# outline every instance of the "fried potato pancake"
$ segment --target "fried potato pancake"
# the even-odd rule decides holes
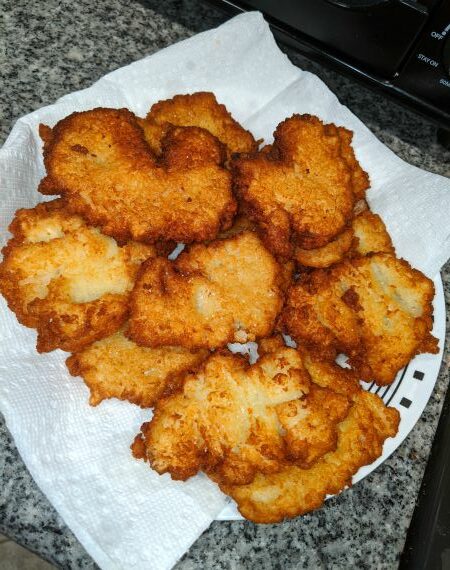
[[[3,250],[3,260],[0,266],[0,290],[21,323],[38,330],[37,351],[46,352],[59,348],[69,351],[75,351],[118,330],[127,318],[129,294],[134,284],[136,273],[142,261],[155,255],[155,247],[132,242],[120,248],[112,237],[102,235],[98,229],[88,226],[79,216],[67,214],[63,200],[58,200],[40,204],[33,209],[19,209],[9,228],[13,236]]]
[[[438,340],[431,335],[432,325],[432,301],[434,294],[434,284],[420,272],[414,269],[405,261],[384,252],[346,260],[326,270],[315,270],[291,287],[280,321],[281,327],[296,340],[331,358],[341,351],[348,356],[350,364],[363,380],[374,381],[380,385],[391,384],[399,370],[403,367],[417,354],[427,352],[434,353],[438,352]]]
[[[313,249],[304,249],[296,247],[294,252],[294,256],[297,262],[302,266],[318,268],[326,268],[342,260],[346,257],[350,257],[356,255],[366,255],[370,253],[384,252],[394,254],[394,250],[391,239],[381,218],[377,215],[368,210],[366,210],[354,217],[350,228],[341,233],[336,239],[321,248]]]
[[[326,454],[308,470],[295,466],[289,466],[275,474],[257,474],[252,483],[245,485],[228,485],[223,483],[221,478],[210,474],[219,484],[222,490],[236,501],[240,512],[246,518],[257,523],[275,523],[287,518],[302,515],[322,506],[327,495],[340,493],[345,487],[351,485],[352,477],[360,467],[371,463],[381,455],[384,441],[397,433],[400,416],[396,409],[386,407],[378,396],[361,390],[356,397],[347,417],[338,426],[338,440],[337,449]]]
[[[229,156],[235,153],[249,153],[257,150],[257,144],[252,134],[241,126],[231,115],[223,104],[219,104],[214,94],[209,92],[198,92],[191,94],[177,95],[171,99],[160,101],[152,106],[146,118],[140,121],[145,133],[146,139],[153,151],[157,154],[161,153],[161,140],[170,125],[189,127],[200,127],[209,131],[227,147]]]
[[[268,247],[275,254],[285,258],[292,257],[294,244],[304,249],[312,249],[324,246],[345,230],[353,216],[353,208],[362,193],[361,175],[355,175],[355,170],[359,168],[350,145],[349,132],[332,124],[324,124],[316,117],[308,115],[295,115],[278,125],[274,135],[274,143],[268,152],[262,151],[252,156],[237,158],[233,163],[235,190],[244,203],[245,211],[259,226]]]
[[[127,335],[139,345],[155,347],[166,345],[182,346],[186,348],[217,348],[232,342],[248,342],[271,334],[278,314],[282,307],[287,280],[285,272],[266,249],[256,234],[246,231],[228,239],[218,240],[207,245],[196,244],[182,254],[173,262],[160,258],[143,265],[132,294],[131,305],[131,316]]]
[[[170,378],[174,375],[187,372],[207,358],[209,352],[205,350],[193,351],[178,347],[163,347],[155,349],[140,347],[125,337],[122,331],[94,343],[69,357],[66,361],[67,366],[72,376],[82,376],[91,393],[89,402],[94,407],[105,399],[116,398],[129,401],[142,407],[152,407],[164,391]]]
[[[181,386],[171,394],[157,402],[153,419],[142,426],[142,434],[137,437],[133,449],[135,456],[146,458],[158,473],[170,473],[172,478],[184,480],[201,470],[214,471],[216,479],[231,484],[245,484],[251,482],[257,472],[270,473],[278,471],[291,461],[306,468],[337,445],[337,425],[347,414],[351,403],[346,396],[313,384],[303,365],[301,354],[294,349],[281,345],[272,352],[267,352],[253,365],[249,365],[243,357],[224,353],[212,355],[197,372],[186,376]]]
[[[236,210],[236,203],[232,195],[230,173],[222,167],[226,155],[224,146],[206,130],[193,127],[169,129],[162,141],[162,154],[158,161],[151,151],[135,116],[126,109],[110,109],[98,108],[86,112],[74,113],[60,121],[52,130],[45,126],[40,130],[44,143],[44,158],[47,174],[38,187],[42,194],[60,194],[65,197],[70,211],[81,215],[93,225],[101,226],[103,232],[122,242],[131,239],[152,243],[159,240],[189,242],[213,239],[219,231],[230,226]]]

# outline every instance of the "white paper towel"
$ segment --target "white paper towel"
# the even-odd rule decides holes
[[[55,104],[41,109],[19,120],[0,153],[0,224],[1,246],[8,240],[7,228],[17,208],[31,206],[44,198],[35,191],[44,171],[37,128],[40,122],[52,125],[71,112],[100,106],[127,107],[139,115],[145,115],[152,103],[176,94],[205,90],[212,91],[246,127],[268,142],[278,122],[295,112],[316,114],[324,120],[343,125],[355,131],[354,144],[359,161],[370,174],[372,185],[369,195],[371,205],[385,220],[399,254],[432,277],[450,255],[450,237],[447,221],[450,210],[450,185],[448,180],[407,165],[379,142],[336,98],[318,78],[293,66],[277,47],[267,25],[257,12],[236,17],[217,29],[203,33],[105,76],[90,88],[64,97]],[[38,356],[35,352],[35,332],[20,326],[1,299],[0,310],[0,407],[19,450],[33,477],[86,549],[103,569],[169,569],[225,506],[225,497],[202,475],[183,483],[172,482],[168,476],[158,476],[142,463],[131,459],[129,446],[141,423],[149,418],[149,413],[125,402],[108,401],[95,408],[88,407],[88,391],[81,380],[69,377],[64,365],[66,354],[60,351]]]

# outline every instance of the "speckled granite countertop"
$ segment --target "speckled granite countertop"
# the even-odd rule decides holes
[[[122,66],[197,32],[216,26],[226,19],[223,14],[192,0],[147,1],[103,0],[90,1],[48,0],[33,3],[23,0],[2,0],[0,27],[0,75],[2,82],[0,93],[1,141],[5,139],[14,122],[18,117],[55,100],[64,94],[88,86],[107,72]],[[444,397],[450,359],[447,347],[438,383],[423,416],[402,446],[374,473],[341,496],[328,501],[324,508],[307,516],[277,525],[258,526],[248,522],[215,522],[176,566],[180,569],[202,568],[321,569],[373,568],[392,569],[397,567]],[[0,531],[60,567],[91,569],[96,566],[36,486],[23,464],[4,424],[0,420]],[[435,143],[435,128],[423,120],[346,79],[289,52],[295,63],[318,74],[348,107],[366,123],[380,139],[404,159],[420,167],[450,176],[450,155]],[[450,265],[443,273],[447,303],[450,298]]]

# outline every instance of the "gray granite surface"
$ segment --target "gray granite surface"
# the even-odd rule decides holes
[[[4,140],[15,120],[20,116],[53,101],[64,94],[87,86],[106,73],[197,32],[217,25],[226,19],[225,15],[200,2],[176,0],[138,2],[115,0],[46,0],[39,2],[20,0],[0,0],[0,41],[0,139]],[[205,568],[316,569],[393,569],[397,567],[441,408],[448,378],[449,353],[447,348],[438,382],[424,414],[403,445],[375,472],[341,496],[330,500],[323,509],[304,517],[277,525],[258,526],[248,522],[215,522],[199,539],[178,564],[179,569]],[[60,567],[92,569],[96,566],[36,486],[22,462],[6,427],[0,421],[0,531]],[[435,127],[350,80],[288,52],[295,63],[318,74],[348,107],[372,129],[380,139],[404,159],[422,168],[450,176],[450,155],[435,142]],[[443,272],[447,303],[450,298],[449,266]]]

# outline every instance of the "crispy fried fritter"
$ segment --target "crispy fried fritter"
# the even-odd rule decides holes
[[[121,247],[111,238],[101,234],[98,229],[89,226],[78,216],[66,213],[63,200],[55,200],[32,208],[19,210],[9,228],[13,236],[3,250],[4,259],[0,266],[0,290],[21,323],[38,331],[37,348],[39,352],[46,352],[58,348],[69,351],[75,351],[118,330],[127,318],[129,294],[133,286],[137,270],[143,260],[155,255],[154,247],[133,242]]]
[[[304,343],[333,358],[339,351],[349,355],[349,362],[362,379],[375,382],[380,385],[390,384],[400,369],[416,354],[427,352],[436,353],[438,341],[431,335],[432,323],[432,301],[434,294],[434,284],[420,272],[411,268],[407,262],[384,252],[363,257],[346,260],[327,270],[315,270],[308,276],[291,287],[286,305],[281,316],[281,325],[297,342]]]
[[[378,215],[366,210],[354,218],[352,224],[352,228],[356,241],[354,248],[354,253],[361,255],[366,255],[369,253],[387,253],[394,254],[395,252],[392,241],[382,220]]]
[[[308,115],[295,115],[278,125],[274,135],[275,141],[269,152],[262,152],[253,156],[239,158],[233,162],[236,191],[245,204],[248,215],[259,224],[269,249],[276,254],[285,258],[292,256],[294,243],[305,250],[324,246],[345,230],[352,218],[354,205],[362,192],[357,193],[354,187],[362,185],[354,181],[353,175],[357,166],[348,139],[348,131],[338,128],[332,124],[325,125],[316,117]]]
[[[317,268],[326,268],[342,260],[346,257],[350,257],[356,255],[366,255],[370,253],[384,252],[394,254],[394,249],[390,237],[383,222],[379,216],[366,209],[353,219],[351,227],[343,232],[334,240],[328,244],[320,248],[314,249],[303,249],[296,246],[294,254],[296,260],[300,265]]]
[[[346,396],[312,384],[304,368],[300,352],[282,345],[273,352],[266,352],[256,364],[249,366],[243,357],[229,354],[217,354],[209,358],[197,372],[186,376],[181,387],[169,396],[157,401],[153,419],[142,427],[142,435],[138,437],[133,447],[135,455],[146,458],[158,473],[169,472],[174,479],[186,479],[201,470],[214,471],[216,479],[231,484],[243,484],[251,482],[257,472],[269,473],[278,471],[291,461],[308,468],[323,455],[337,446],[336,426],[346,415],[351,404]]]
[[[286,275],[255,234],[250,232],[244,232],[228,239],[215,241],[207,245],[195,245],[181,255],[173,262],[163,259],[156,259],[143,265],[132,294],[130,322],[128,336],[140,345],[150,346],[176,345],[191,348],[216,348],[231,342],[246,342],[271,334],[277,316],[283,304]]]
[[[155,349],[140,347],[125,337],[123,332],[118,332],[113,335],[96,342],[71,356],[65,361],[72,376],[82,376],[91,393],[89,402],[94,407],[105,399],[116,398],[129,401],[142,407],[151,407],[164,391],[170,378],[174,375],[186,372],[199,364],[210,354],[207,350],[193,351],[178,347],[163,347]]]
[[[320,507],[328,494],[336,494],[342,491],[346,486],[351,485],[352,476],[363,466],[371,463],[381,455],[384,441],[397,433],[400,416],[395,408],[386,408],[379,397],[367,392],[361,391],[356,397],[348,415],[338,426],[338,442],[337,449],[325,455],[309,469],[303,469],[296,466],[289,466],[280,472],[272,474],[257,474],[253,482],[246,485],[228,485],[223,483],[221,478],[210,474],[219,484],[222,490],[229,495],[237,502],[239,510],[245,518],[258,523],[275,523],[287,518],[304,514]]]
[[[119,110],[98,108],[90,111],[72,114],[59,122],[52,130],[46,128],[40,129],[44,142],[44,158],[47,174],[38,188],[44,194],[63,194],[70,210],[85,217],[91,224],[101,226],[103,232],[121,241],[132,239],[152,243],[159,240],[191,242],[213,239],[220,230],[230,226],[237,206],[232,195],[230,174],[222,166],[225,159],[225,149],[217,139],[205,130],[193,127],[169,129],[162,141],[162,156],[157,160],[153,155],[133,114],[124,108]]]
[[[224,239],[233,237],[245,231],[249,231],[257,233],[257,227],[245,214],[238,214],[234,220],[233,224],[229,229],[218,234],[217,239]],[[284,293],[292,283],[295,272],[295,263],[291,260],[278,262],[281,269],[280,278],[280,285]]]
[[[243,128],[238,122],[234,120],[224,105],[218,103],[214,94],[209,92],[198,92],[193,94],[177,95],[171,99],[158,102],[152,106],[146,118],[140,121],[145,133],[146,139],[154,152],[159,155],[161,151],[161,140],[170,125],[187,127],[188,126],[200,127],[209,131],[227,147],[229,155],[236,153],[248,153],[257,150],[257,144],[251,133]]]

